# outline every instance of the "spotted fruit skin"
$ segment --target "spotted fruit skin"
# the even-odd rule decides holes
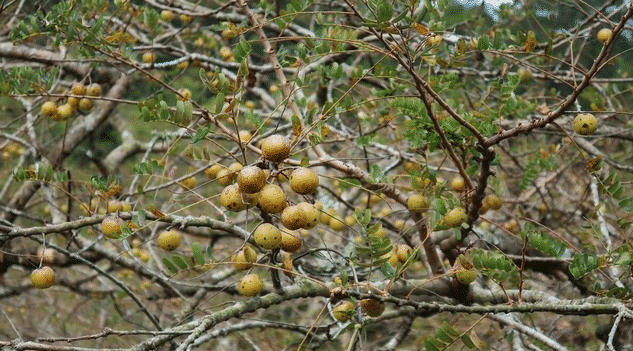
[[[340,322],[346,322],[350,320],[353,315],[353,312],[355,308],[354,304],[350,301],[346,300],[346,301],[341,302],[335,306],[332,310],[332,314],[335,319]]]
[[[238,291],[241,295],[249,297],[256,296],[261,292],[263,288],[263,284],[258,274],[252,273],[253,274],[248,274],[241,278],[240,282],[238,284]]]
[[[239,172],[237,176],[237,181],[240,191],[244,193],[250,194],[258,192],[265,186],[266,182],[266,175],[264,171],[260,168],[256,166],[247,166],[242,168]]]
[[[124,221],[120,218],[116,216],[107,216],[102,220],[101,225],[101,230],[106,237],[113,239],[118,239],[122,232],[122,226],[124,225]]]
[[[302,246],[302,242],[298,234],[285,232],[282,232],[282,236],[281,249],[286,252],[292,253],[298,251]]]
[[[259,193],[258,200],[260,206],[262,210],[268,213],[274,214],[275,213],[280,213],[287,205],[286,196],[282,188],[275,184],[271,184],[269,183],[264,186]]]
[[[178,231],[174,230],[168,230],[170,231],[165,231],[160,234],[157,239],[157,243],[160,248],[167,251],[172,251],[179,247],[181,243],[182,239],[182,235]]]
[[[289,139],[281,135],[276,134],[268,137],[262,141],[261,148],[263,157],[269,161],[278,163],[283,161],[289,156],[290,152],[291,144]]]
[[[377,317],[381,315],[385,310],[385,303],[375,299],[371,298],[363,299],[360,302],[361,309],[370,317]]]
[[[32,284],[35,288],[41,289],[45,289],[49,288],[54,285],[55,281],[55,276],[56,276],[55,272],[51,267],[47,266],[42,267],[37,269],[32,272],[30,277]]]
[[[575,132],[581,135],[591,135],[595,133],[597,129],[598,124],[597,120],[595,116],[591,114],[578,114],[575,118],[573,122],[573,128]]]
[[[319,183],[318,175],[308,168],[303,167],[299,167],[291,173],[289,181],[291,188],[295,193],[304,195],[314,193],[318,187]]]
[[[257,245],[265,249],[270,250],[276,249],[281,247],[282,239],[282,234],[280,230],[276,227],[270,223],[263,223],[256,228],[253,234],[253,238]]]

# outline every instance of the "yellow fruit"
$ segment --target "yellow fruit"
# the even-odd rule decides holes
[[[280,217],[280,221],[287,229],[294,230],[302,228],[307,224],[307,219],[303,210],[299,207],[295,205],[285,207],[281,213]]]
[[[56,117],[58,113],[58,108],[56,103],[51,101],[47,101],[42,104],[41,109],[40,111],[42,115],[47,117],[52,118]]]
[[[210,179],[216,179],[218,172],[224,167],[220,164],[218,164],[216,163],[208,168],[204,171],[205,175]]]
[[[152,52],[145,52],[142,57],[142,61],[147,64],[154,63],[156,59],[156,54]]]
[[[589,135],[594,134],[597,129],[597,120],[593,114],[578,114],[575,118],[573,122],[573,128],[576,133],[583,135]]]
[[[412,251],[412,249],[409,245],[405,244],[401,244],[396,247],[396,258],[397,256],[399,262],[404,264],[406,262]]]
[[[519,223],[516,219],[512,219],[503,224],[504,229],[512,233],[517,234],[521,233],[522,229],[520,224]]]
[[[383,256],[383,258],[388,258],[387,261],[387,263],[393,267],[396,267],[399,262],[400,262],[398,258],[397,253],[395,248],[391,248],[393,249],[388,253]]]
[[[252,138],[252,134],[250,131],[246,130],[240,130],[238,133],[239,138],[240,142],[245,144],[249,142]]]
[[[451,189],[454,191],[459,192],[463,192],[465,189],[465,184],[464,180],[461,176],[457,176],[451,180]]]
[[[68,97],[67,99],[67,103],[71,106],[72,106],[75,111],[78,107],[78,106],[80,99],[75,97]]]
[[[83,112],[89,112],[94,106],[94,102],[92,99],[86,98],[81,98],[79,101],[78,105],[78,109]]]
[[[46,289],[54,285],[55,281],[55,272],[52,268],[47,266],[43,266],[42,268],[36,269],[32,272],[30,277],[32,284],[35,288],[42,289]]]
[[[282,188],[275,184],[267,184],[260,190],[258,200],[260,206],[263,211],[272,214],[279,213],[286,207],[287,203],[285,194]]]
[[[263,140],[261,144],[261,149],[263,157],[268,160],[274,162],[281,162],[288,158],[290,151],[291,144],[289,139],[281,135],[272,135]]]
[[[258,274],[252,273],[253,274],[248,274],[241,278],[240,282],[238,284],[238,291],[241,295],[250,297],[255,296],[259,294],[263,288],[263,284]]]
[[[385,303],[381,301],[375,299],[369,298],[360,300],[360,307],[368,316],[372,317],[376,317],[381,316],[385,309]]]
[[[246,108],[250,109],[254,109],[256,106],[255,102],[251,100],[247,100],[244,105]]]
[[[258,192],[263,188],[266,183],[267,178],[265,172],[260,168],[256,166],[246,166],[240,170],[237,176],[237,183],[239,188],[241,192],[245,193],[250,194]]]
[[[465,221],[467,217],[464,209],[460,207],[452,209],[446,213],[442,219],[441,223],[446,226],[450,228],[457,227],[461,225]]]
[[[70,90],[72,94],[77,95],[84,95],[86,92],[86,86],[83,84],[79,82],[77,82],[72,85]]]
[[[393,223],[394,227],[395,227],[400,230],[402,230],[404,229],[406,225],[406,221],[402,219],[396,219]]]
[[[216,178],[221,185],[228,185],[232,183],[234,179],[235,174],[230,171],[230,170],[226,168],[222,168],[218,170],[216,174]]]
[[[463,269],[463,268],[455,272],[455,277],[458,282],[464,285],[468,285],[474,281],[477,277],[478,273],[475,269]]]
[[[337,231],[341,231],[345,229],[345,224],[342,220],[337,217],[329,217],[329,221],[328,224],[332,230]]]
[[[168,22],[172,21],[174,17],[174,13],[172,11],[166,10],[162,10],[160,14],[162,20]]]
[[[253,266],[253,263],[257,261],[257,253],[251,246],[247,245],[235,255],[231,257],[231,261],[236,269],[241,270],[247,269]]]
[[[179,17],[180,21],[186,24],[186,23],[190,23],[193,19],[193,17],[189,15],[185,14],[180,14]]]
[[[247,204],[243,201],[241,193],[237,184],[231,184],[224,188],[220,195],[220,202],[222,206],[231,211],[235,212],[239,212],[244,210],[247,208]]]
[[[280,90],[278,86],[276,85],[271,85],[269,88],[269,92],[273,94],[277,93]]]
[[[224,46],[226,47],[222,47],[219,52],[221,58],[225,61],[230,60],[232,57],[233,56],[231,48]]]
[[[292,257],[289,253],[283,252],[282,251],[281,256],[282,266],[285,271],[283,273],[290,277],[294,274],[288,271],[293,271],[294,267]]]
[[[332,310],[332,314],[335,319],[340,322],[345,322],[349,321],[352,317],[354,313],[355,307],[351,301],[347,300],[341,302],[335,306]]]
[[[187,69],[189,66],[189,61],[180,61],[176,66],[177,69],[182,70]]]
[[[97,83],[93,83],[86,87],[86,95],[94,97],[100,96],[102,94],[102,90],[101,86]]]
[[[55,260],[55,250],[54,250],[50,248],[40,248],[38,251],[38,258],[41,260],[42,264],[49,265],[53,264]]]
[[[196,178],[192,176],[193,177],[190,177],[186,178],[179,182],[180,185],[185,188],[190,190],[191,189],[195,188],[197,184],[197,182]]]
[[[174,230],[164,231],[160,233],[157,239],[157,243],[160,248],[167,251],[172,251],[179,247],[182,239],[182,235],[178,231]]]
[[[116,216],[107,216],[102,220],[101,225],[101,230],[106,237],[114,239],[118,239],[122,232],[122,228],[125,223],[122,219]]]
[[[282,234],[281,249],[285,251],[290,253],[295,252],[301,248],[302,244],[302,242],[298,234],[282,231]]]
[[[303,228],[305,229],[309,229],[313,228],[317,225],[319,221],[320,213],[318,209],[313,205],[309,203],[305,202],[301,202],[295,205],[304,211],[306,222]]]
[[[503,203],[502,199],[500,198],[495,194],[488,194],[484,199],[484,203],[485,203],[487,208],[495,210],[499,210],[502,207]]]
[[[407,201],[407,206],[410,211],[421,212],[426,211],[429,207],[429,206],[428,202],[425,196],[419,193],[415,193],[411,195],[410,195]]]
[[[265,249],[270,250],[276,249],[281,247],[282,239],[282,232],[278,228],[273,225],[269,223],[263,223],[256,228],[253,234],[253,238],[256,244],[261,247]]]
[[[596,36],[598,41],[602,44],[604,44],[610,39],[612,35],[612,31],[609,29],[607,28],[603,28],[599,30]]]
[[[58,112],[58,119],[61,120],[65,120],[69,119],[74,116],[75,112],[76,112],[75,107],[68,102],[67,103],[60,105],[57,110]]]
[[[236,37],[237,36],[237,32],[234,29],[230,28],[225,28],[222,32],[222,37],[227,40],[230,40]]]
[[[314,173],[311,169],[303,167],[296,168],[291,174],[289,181],[291,189],[295,192],[299,194],[310,194],[314,192],[317,188],[319,184],[319,179],[316,173]]]

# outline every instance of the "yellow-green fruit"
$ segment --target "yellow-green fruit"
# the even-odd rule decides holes
[[[596,36],[598,41],[602,44],[604,44],[610,39],[612,35],[612,31],[609,29],[607,28],[603,28],[599,30]]]
[[[260,206],[262,210],[268,213],[279,213],[286,207],[287,203],[286,196],[282,188],[275,184],[267,184],[259,191],[258,201]]]
[[[503,225],[503,226],[505,230],[507,230],[512,233],[517,234],[521,233],[522,229],[520,224],[519,223],[516,219],[512,219],[508,221]]]
[[[281,247],[282,239],[282,232],[278,228],[273,225],[269,223],[263,223],[256,228],[253,234],[253,238],[257,245],[265,249],[270,250],[276,249]]]
[[[346,300],[341,302],[335,306],[332,310],[332,314],[335,319],[340,322],[346,322],[352,318],[355,308],[354,304],[350,301]]]
[[[197,186],[197,181],[195,177],[188,177],[179,182],[180,185],[189,190],[195,188],[196,184]]]
[[[230,170],[226,168],[222,168],[216,172],[216,178],[221,185],[226,185],[224,186],[231,184],[235,178],[235,174],[230,171]]]
[[[221,58],[225,61],[227,61],[231,60],[233,56],[231,48],[225,46],[221,48],[220,49],[219,53]]]
[[[393,248],[390,252],[384,255],[383,258],[387,258],[387,261],[392,267],[396,267],[399,262],[400,262],[398,258],[397,253],[395,248]]]
[[[40,111],[42,115],[51,118],[57,117],[56,116],[58,112],[58,107],[56,103],[52,101],[47,101],[42,104],[41,109]]]
[[[407,260],[412,251],[412,249],[409,245],[405,244],[401,244],[396,247],[396,255],[398,259],[399,262],[404,264]]]
[[[455,277],[458,282],[464,285],[468,285],[473,282],[476,278],[478,273],[475,269],[461,269],[455,272]]]
[[[314,192],[317,188],[319,184],[319,180],[318,175],[308,168],[302,167],[297,168],[291,173],[289,181],[291,189],[296,193],[301,194],[310,194]]]
[[[245,144],[249,142],[252,138],[252,134],[250,131],[246,130],[240,130],[238,133],[239,138],[240,142]]]
[[[157,241],[158,246],[162,249],[168,251],[172,251],[179,247],[182,239],[182,235],[178,231],[174,230],[167,230],[169,231],[164,231],[158,236]]]
[[[172,21],[174,17],[174,13],[172,11],[166,10],[162,10],[160,14],[162,20],[168,22]]]
[[[253,274],[248,274],[241,278],[240,282],[238,284],[238,291],[241,295],[250,297],[255,296],[259,294],[263,288],[263,284],[258,274],[252,273]]]
[[[305,202],[301,202],[295,205],[304,211],[306,222],[303,228],[305,229],[309,229],[313,228],[317,225],[319,221],[320,213],[318,209],[313,205],[309,203]]]
[[[217,164],[217,163],[207,168],[204,172],[206,176],[210,179],[216,179],[217,175],[220,170],[224,168],[221,164]]]
[[[237,176],[237,183],[239,188],[241,192],[245,193],[250,194],[258,192],[263,188],[266,183],[266,175],[264,171],[260,168],[256,166],[247,166],[242,168],[239,172]]]
[[[457,176],[451,180],[451,189],[454,191],[459,192],[463,192],[465,189],[465,184],[464,180],[461,176]]]
[[[267,160],[274,162],[281,162],[288,158],[290,151],[291,144],[289,139],[281,135],[271,135],[262,141],[261,145],[261,149],[263,157]]]
[[[329,220],[328,224],[332,230],[337,231],[341,231],[345,229],[345,224],[340,218],[333,216],[335,217],[329,217],[328,216]]]
[[[100,96],[102,93],[102,89],[100,85],[96,83],[93,83],[86,87],[86,95],[94,97]]]
[[[252,267],[253,263],[257,261],[257,253],[251,246],[247,245],[235,255],[231,257],[231,261],[234,267],[239,270],[243,270]]]
[[[74,107],[69,103],[68,102],[64,104],[63,104],[58,107],[58,116],[59,120],[66,120],[74,116],[74,115],[76,111]]]
[[[370,298],[360,300],[360,307],[368,316],[372,317],[376,317],[381,316],[385,309],[385,303],[381,301]]]
[[[107,216],[102,220],[101,225],[101,230],[106,237],[114,239],[118,239],[121,234],[123,226],[125,222],[120,218],[116,216]]]
[[[410,211],[420,212],[425,211],[429,208],[429,205],[427,200],[425,196],[419,193],[415,193],[411,195],[410,195],[407,201],[407,206]]]
[[[84,84],[77,82],[71,86],[71,93],[75,95],[82,95],[86,94],[86,87]]]
[[[487,208],[495,210],[499,210],[502,206],[503,205],[503,201],[500,197],[495,194],[488,194],[484,199],[484,203],[485,203]]]
[[[81,98],[79,101],[78,106],[79,110],[83,112],[89,112],[94,106],[94,102],[92,99],[86,98]]]
[[[281,246],[280,246],[283,251],[290,252],[290,253],[295,252],[301,248],[302,244],[302,242],[298,234],[285,232],[286,231],[282,231],[282,235]]]
[[[594,134],[597,129],[597,121],[596,117],[592,114],[578,114],[575,118],[573,122],[573,128],[576,133],[583,135],[589,135]]]
[[[281,213],[280,217],[280,221],[287,229],[294,230],[302,228],[307,224],[307,219],[304,211],[299,207],[294,205],[292,206],[286,206]]]
[[[145,52],[142,57],[142,61],[145,63],[149,64],[150,63],[154,63],[156,59],[156,57],[155,53],[151,52]]]
[[[68,97],[67,99],[67,103],[71,106],[72,106],[76,113],[76,109],[78,108],[78,106],[80,99],[75,97]]]
[[[442,224],[450,228],[457,227],[459,226],[466,220],[467,216],[464,209],[460,207],[452,209],[446,213],[442,220]]]
[[[224,208],[234,212],[239,212],[244,210],[247,208],[247,204],[243,201],[241,193],[237,184],[230,184],[224,188],[220,195],[220,202]]]
[[[177,95],[177,99],[181,100],[186,101],[190,100],[192,96],[192,92],[187,88],[182,88],[178,90],[179,95]]]
[[[36,269],[32,272],[30,277],[32,284],[35,288],[42,289],[46,289],[54,285],[55,281],[55,272],[52,268],[47,266],[43,266],[42,268]]]
[[[193,18],[192,16],[185,14],[180,14],[179,17],[180,21],[184,23],[188,23],[192,22]]]

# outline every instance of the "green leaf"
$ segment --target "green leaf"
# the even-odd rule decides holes
[[[355,219],[361,226],[366,227],[369,223],[371,221],[372,215],[372,211],[369,209],[362,209],[356,208],[354,213],[355,217]]]
[[[201,247],[199,243],[195,242],[193,242],[191,246],[192,254],[197,264],[201,265],[205,264],[206,260]]]
[[[166,257],[163,257],[161,260],[163,264],[167,269],[167,270],[173,274],[176,274],[178,270],[174,264]]]
[[[184,269],[188,268],[188,265],[183,257],[179,255],[172,255],[171,258],[175,265],[182,269]]]
[[[574,276],[575,279],[578,279],[596,269],[599,267],[599,257],[595,253],[591,252],[581,252],[574,255],[573,260],[569,266],[570,273]]]

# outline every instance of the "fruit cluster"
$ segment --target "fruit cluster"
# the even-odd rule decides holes
[[[87,86],[79,82],[73,84],[68,93],[74,95],[66,97],[66,102],[60,105],[54,101],[47,101],[42,104],[40,108],[40,114],[55,121],[63,121],[71,118],[76,114],[78,110],[85,113],[89,112],[94,107],[94,97],[99,97],[102,93],[102,89],[100,85],[96,83],[91,84]]]

